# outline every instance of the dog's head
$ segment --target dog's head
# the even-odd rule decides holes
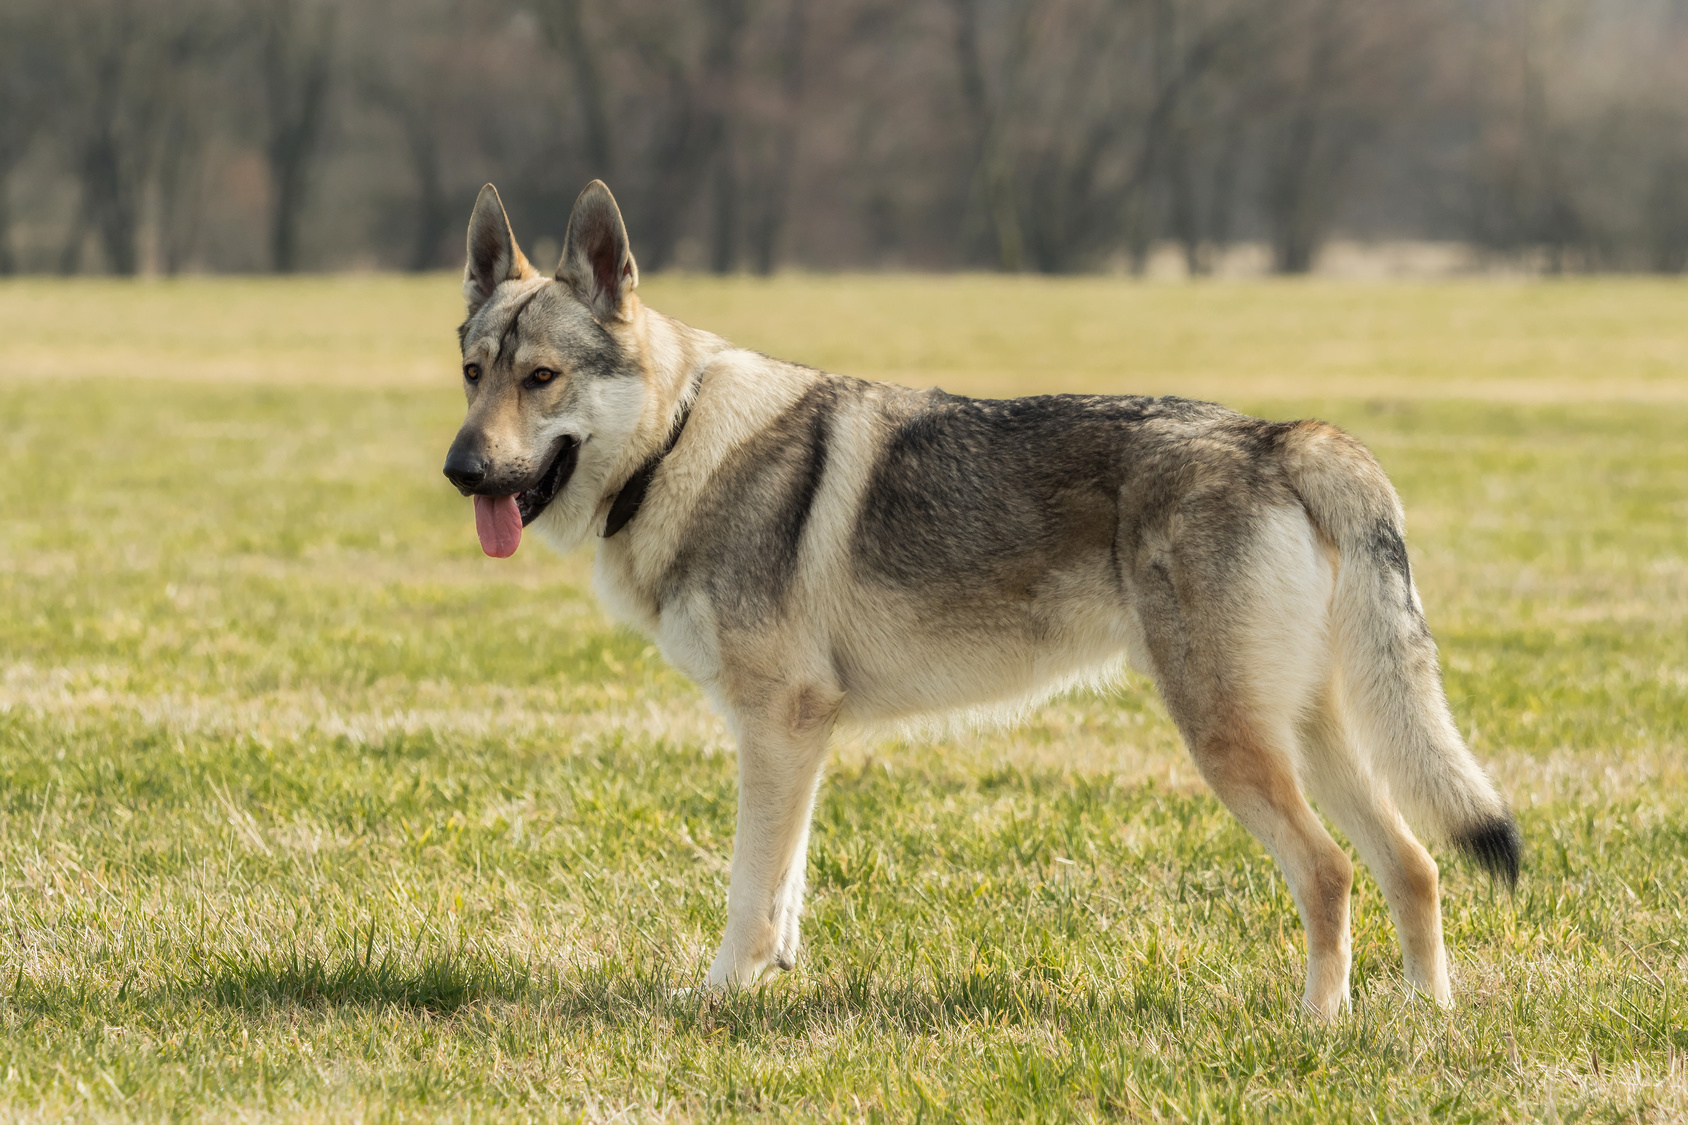
[[[463,290],[469,313],[460,330],[467,417],[448,452],[443,472],[463,494],[475,497],[477,526],[484,550],[497,558],[513,554],[524,527],[530,524],[564,550],[585,537],[597,508],[626,460],[625,451],[644,409],[648,392],[637,337],[637,271],[620,211],[605,184],[594,180],[580,195],[570,216],[561,260],[551,277],[534,269],[518,247],[497,191],[489,183],[480,193],[470,222]]]

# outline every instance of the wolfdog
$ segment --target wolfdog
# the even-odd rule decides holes
[[[797,958],[809,826],[830,734],[841,725],[878,725],[1038,699],[1124,661],[1153,679],[1205,782],[1281,864],[1307,934],[1306,1007],[1328,1018],[1348,1005],[1350,861],[1307,802],[1314,800],[1373,867],[1399,932],[1407,979],[1440,1004],[1451,1000],[1434,862],[1407,823],[1446,839],[1509,883],[1517,878],[1521,838],[1507,805],[1463,742],[1446,704],[1436,652],[1409,569],[1400,502],[1377,461],[1357,440],[1320,421],[1268,422],[1184,398],[1052,395],[993,402],[842,377],[748,351],[644,307],[624,221],[607,187],[594,180],[575,202],[556,272],[542,276],[521,253],[495,188],[482,188],[468,228],[461,349],[468,416],[449,450],[443,472],[473,503],[481,547],[494,558],[513,554],[526,526],[561,551],[596,535],[595,588],[613,615],[649,635],[722,711],[738,744],[739,796],[724,936],[706,978],[710,987],[743,986]]]

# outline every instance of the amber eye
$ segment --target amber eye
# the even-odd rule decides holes
[[[529,377],[532,382],[538,384],[544,384],[553,380],[557,374],[555,370],[542,367],[534,370]]]
[[[480,377],[482,372],[480,366],[476,364],[471,363],[464,366],[463,371],[465,379],[470,382],[476,382]]]

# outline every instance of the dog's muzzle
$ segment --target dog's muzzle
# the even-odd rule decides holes
[[[569,434],[559,437],[539,477],[527,481],[511,480],[498,474],[470,438],[460,435],[448,453],[443,472],[464,496],[515,496],[524,527],[545,510],[566,485],[577,465],[581,441]]]

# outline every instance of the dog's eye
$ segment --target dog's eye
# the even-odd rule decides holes
[[[529,377],[530,381],[536,384],[544,384],[553,380],[557,374],[555,370],[542,367],[532,371]]]
[[[476,382],[480,377],[482,372],[480,366],[476,364],[471,363],[465,365],[463,369],[463,373],[466,380],[470,382]]]

